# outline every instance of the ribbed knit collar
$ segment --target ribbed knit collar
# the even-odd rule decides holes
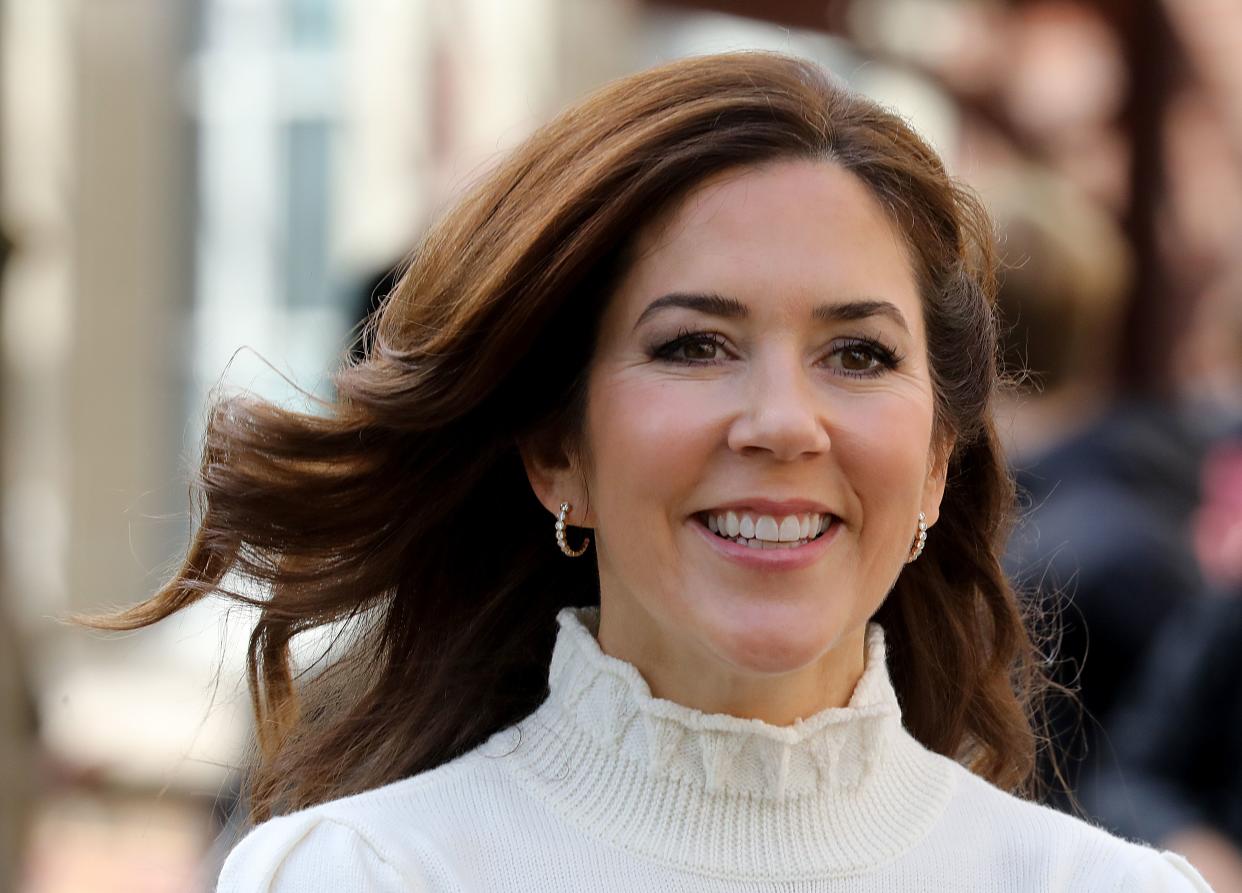
[[[942,813],[952,789],[950,762],[926,750],[902,727],[899,705],[887,671],[884,631],[877,623],[868,624],[864,670],[846,707],[828,709],[783,728],[757,720],[701,712],[651,695],[648,685],[633,665],[603,654],[596,639],[598,608],[566,608],[558,614],[559,631],[549,671],[549,699],[519,727],[520,741],[513,750],[525,782],[574,824],[627,850],[686,869],[721,876],[756,879],[819,877],[852,873],[893,858],[923,837]]]

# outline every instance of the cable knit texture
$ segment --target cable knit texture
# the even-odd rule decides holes
[[[549,697],[532,715],[469,753],[437,769],[379,789],[269,821],[253,831],[231,854],[219,881],[219,893],[334,891],[614,890],[619,891],[849,891],[897,893],[931,890],[1030,891],[1208,891],[1207,885],[1182,858],[1115,838],[1096,827],[1000,791],[943,756],[930,752],[905,730],[887,668],[884,630],[873,622],[867,629],[864,670],[846,707],[828,709],[786,727],[694,710],[653,696],[636,667],[602,653],[597,642],[598,608],[564,609],[549,672]]]

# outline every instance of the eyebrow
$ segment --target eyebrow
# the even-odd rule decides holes
[[[662,310],[670,308],[683,308],[728,319],[746,319],[750,314],[745,304],[735,298],[713,293],[686,293],[679,292],[668,294],[654,300],[642,311],[635,324],[635,328]],[[898,307],[889,301],[868,298],[816,305],[810,314],[813,320],[821,322],[835,322],[852,321],[877,316],[887,317],[896,323],[909,335],[910,330],[905,318]]]

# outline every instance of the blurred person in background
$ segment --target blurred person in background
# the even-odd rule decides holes
[[[1197,497],[1201,444],[1181,422],[1176,407],[1118,397],[1113,378],[1130,267],[1127,248],[1111,218],[1053,173],[1027,166],[990,188],[1006,260],[998,296],[1004,361],[1017,380],[999,412],[1024,510],[1006,553],[1006,568],[1017,586],[1050,615],[1058,629],[1048,648],[1058,682],[1077,691],[1077,698],[1053,697],[1049,703],[1050,734],[1062,759],[1063,780],[1050,760],[1041,769],[1050,802],[1069,810],[1079,779],[1111,761],[1110,742],[1098,731],[1140,665],[1155,633],[1176,606],[1197,596],[1202,587],[1187,531]]]
[[[987,213],[902,119],[849,92],[812,63],[764,53],[688,58],[609,85],[538,132],[435,226],[382,308],[363,359],[340,370],[329,414],[304,415],[247,397],[223,400],[211,415],[202,467],[204,517],[182,570],[151,600],[108,622],[115,629],[150,625],[213,592],[258,607],[249,665],[263,755],[249,790],[260,826],[234,851],[221,877],[221,891],[512,889],[722,890],[796,880],[805,890],[1046,889],[1208,890],[1190,865],[1019,797],[1030,786],[1037,744],[1029,722],[1044,682],[1038,652],[999,561],[1013,498],[991,417],[995,381],[994,248]],[[297,634],[340,623],[347,652],[322,672],[294,679],[289,652]],[[231,585],[230,571],[270,590],[260,599]]]
[[[1242,437],[1242,260],[1229,258],[1219,265],[1223,270],[1207,277],[1207,282],[1193,308],[1175,353],[1173,371],[1180,399],[1194,429],[1201,432],[1205,441],[1227,447]]]
[[[1177,354],[1180,385],[1199,425],[1214,435],[1202,469],[1201,501],[1192,520],[1196,553],[1209,587],[1209,596],[1180,607],[1159,634],[1142,671],[1124,691],[1120,706],[1109,716],[1103,731],[1114,744],[1116,760],[1082,785],[1082,804],[1095,818],[1117,833],[1172,849],[1187,856],[1218,891],[1242,891],[1242,711],[1242,280],[1237,266],[1207,288]]]
[[[1115,748],[1116,762],[1086,780],[1080,792],[1084,807],[1106,827],[1129,838],[1145,840],[1186,855],[1217,891],[1242,891],[1242,696],[1242,587],[1183,606],[1161,631],[1138,681],[1105,725]]]
[[[1208,289],[1196,309],[1187,337],[1177,355],[1182,394],[1200,427],[1212,436],[1201,473],[1201,500],[1191,521],[1196,555],[1205,576],[1214,589],[1226,592],[1242,590],[1242,262],[1235,262],[1232,269],[1218,278]]]

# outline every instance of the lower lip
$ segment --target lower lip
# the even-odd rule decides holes
[[[698,520],[697,516],[692,516],[688,523],[706,539],[711,547],[724,557],[744,566],[764,570],[795,570],[809,566],[819,559],[835,539],[842,525],[839,519],[834,518],[825,532],[816,539],[805,544],[791,548],[765,549],[747,546],[719,537]]]

